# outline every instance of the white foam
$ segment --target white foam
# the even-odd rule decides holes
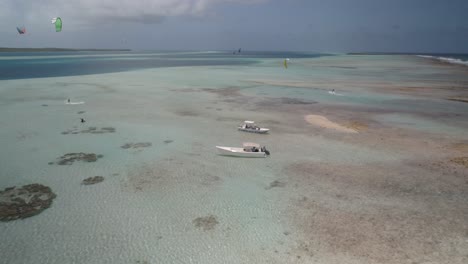
[[[329,91],[328,93],[332,95],[341,96],[343,96],[343,94],[337,93],[334,91]]]
[[[451,58],[447,57],[440,57],[434,56],[422,55],[418,55],[416,56],[424,58],[435,59],[441,61],[450,63],[455,64],[463,65],[468,66],[468,61],[464,61],[460,59]]]

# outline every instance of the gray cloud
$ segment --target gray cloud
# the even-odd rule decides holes
[[[224,3],[255,4],[266,2],[269,0],[82,0],[78,1],[58,0],[2,0],[0,3],[0,23],[14,18],[22,20],[29,23],[33,23],[50,17],[61,16],[69,24],[78,24],[83,25],[90,21],[94,21],[99,20],[100,22],[111,21],[134,22],[147,24],[160,23],[167,17],[176,16],[202,16],[214,6]]]

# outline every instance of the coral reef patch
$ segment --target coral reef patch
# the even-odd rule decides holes
[[[95,177],[90,177],[85,179],[82,181],[82,185],[90,185],[99,183],[103,181],[104,181],[104,177],[102,176],[93,176]]]
[[[468,168],[468,157],[457,157],[450,159],[451,162],[465,167]]]
[[[26,218],[36,215],[49,208],[53,200],[56,196],[52,191],[50,187],[39,184],[28,184],[30,185],[25,185],[19,188],[13,187],[7,188],[0,192],[0,221],[8,221]]]
[[[94,127],[88,127],[88,129],[82,130],[76,129],[78,128],[69,129],[65,131],[64,131],[60,133],[64,135],[71,134],[78,134],[82,133],[97,134],[114,133],[116,130],[115,128],[111,127],[105,127],[98,129],[100,128]]]
[[[216,218],[215,216],[211,215],[204,217],[199,217],[193,220],[193,224],[198,228],[202,229],[205,231],[211,230],[219,223]]]
[[[285,187],[286,185],[286,183],[285,182],[281,182],[281,181],[276,180],[272,182],[271,182],[269,186],[264,189],[268,190],[276,187]]]
[[[103,155],[97,155],[93,153],[85,153],[82,152],[78,153],[68,153],[58,158],[59,159],[56,163],[59,165],[70,165],[77,161],[92,162],[96,162],[98,159],[103,157]]]
[[[150,142],[141,142],[139,143],[127,143],[121,146],[121,148],[126,149],[130,149],[130,148],[134,149],[139,148],[143,148],[152,146],[152,143]]]

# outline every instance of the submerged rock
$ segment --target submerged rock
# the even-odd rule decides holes
[[[59,156],[59,161],[56,163],[59,165],[69,165],[73,164],[73,162],[77,161],[94,162],[103,157],[102,155],[97,155],[93,153],[85,153],[79,152],[81,153],[68,153],[60,157]]]
[[[286,185],[286,183],[278,181],[279,180],[274,180],[276,181],[271,182],[268,188],[267,186],[265,189],[268,190],[272,188],[279,187],[285,187]]]
[[[148,147],[152,146],[152,143],[150,142],[141,142],[139,143],[127,143],[121,146],[121,148],[125,149],[134,148],[141,148]]]
[[[200,228],[206,231],[214,229],[215,226],[219,223],[216,218],[215,216],[211,215],[210,216],[204,217],[199,217],[193,220],[193,224],[198,228]]]
[[[115,128],[111,127],[105,127],[98,129],[100,128],[94,127],[88,127],[88,129],[80,130],[78,128],[74,127],[73,129],[69,129],[66,131],[60,132],[65,135],[68,134],[77,134],[81,133],[98,134],[113,133],[117,130]]]
[[[468,168],[468,157],[457,157],[450,159],[451,162],[465,167]]]
[[[103,180],[104,182],[104,177],[102,176],[93,176],[95,177],[90,177],[83,180],[82,183],[84,185],[90,185],[102,182]]]
[[[345,125],[344,126],[348,128],[356,131],[359,132],[367,130],[369,128],[368,124],[358,121],[352,121]]]
[[[13,187],[7,188],[0,192],[0,221],[9,221],[33,216],[40,213],[51,206],[53,199],[57,196],[51,191],[50,187],[39,184],[32,184],[28,185],[25,185],[20,188]]]
[[[100,128],[104,131],[109,131],[110,133],[115,132],[115,128],[111,127],[102,127],[104,128]]]

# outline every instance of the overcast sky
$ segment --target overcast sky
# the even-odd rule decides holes
[[[0,0],[0,47],[56,47],[79,48],[124,48],[152,50],[229,50],[241,47],[245,50],[264,50],[336,52],[382,51],[395,52],[468,52],[468,0]],[[63,31],[57,34],[49,19],[59,15],[63,21]],[[16,31],[16,26],[26,26],[27,35],[19,35]]]

